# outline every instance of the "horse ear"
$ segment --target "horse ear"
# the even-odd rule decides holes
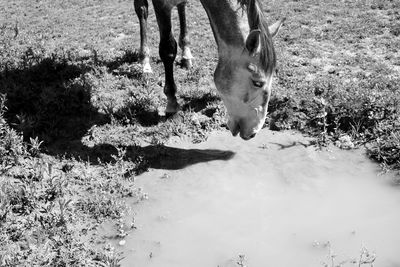
[[[279,31],[281,27],[286,19],[287,18],[282,18],[284,19],[281,19],[274,23],[273,25],[269,26],[269,31],[272,37],[274,37]]]
[[[260,36],[261,32],[258,28],[257,30],[252,30],[249,34],[246,40],[246,48],[250,55],[254,55],[259,49],[260,43]]]

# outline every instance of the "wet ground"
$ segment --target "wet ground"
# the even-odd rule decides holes
[[[310,144],[310,140],[294,132],[273,132],[265,130],[248,142],[233,137],[227,132],[214,133],[207,142],[196,144],[177,142],[170,144],[165,156],[169,161],[159,163],[159,167],[139,176],[135,182],[149,195],[148,200],[132,205],[136,213],[136,230],[129,235],[124,246],[125,258],[122,262],[122,266],[203,267],[247,266],[251,267],[272,266],[277,267],[306,266],[335,266],[342,262],[342,266],[357,266],[360,258],[367,261],[376,257],[374,266],[387,267],[400,266],[400,211],[400,189],[394,185],[392,177],[379,176],[379,167],[366,158],[362,150],[345,151],[334,148],[320,150]],[[169,151],[177,150],[181,152],[168,155]]]

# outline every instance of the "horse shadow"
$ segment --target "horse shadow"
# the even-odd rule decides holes
[[[146,159],[145,163],[148,167],[156,169],[176,170],[185,168],[185,167],[196,164],[210,161],[219,160],[227,161],[234,157],[235,153],[229,150],[207,149],[186,149],[173,147],[162,145],[148,145],[150,146],[138,147],[130,147],[127,151],[126,156],[130,158],[135,158],[142,157]]]
[[[90,147],[83,144],[81,140],[95,124],[100,126],[111,122],[112,115],[101,113],[92,103],[91,98],[94,87],[81,78],[93,70],[93,59],[96,65],[105,66],[109,72],[121,75],[121,67],[126,63],[138,62],[139,58],[137,53],[133,52],[107,62],[91,58],[84,58],[72,60],[51,56],[38,59],[37,58],[25,59],[24,65],[18,68],[3,68],[0,73],[0,93],[6,95],[6,104],[7,110],[5,114],[6,120],[11,126],[23,134],[24,140],[29,143],[30,138],[37,138],[43,142],[42,151],[50,155],[58,157],[77,158],[88,161],[93,164],[115,161],[115,157],[118,153],[118,149],[110,144],[100,144]],[[171,169],[179,169],[194,164],[214,160],[227,160],[233,156],[233,152],[229,151],[186,149],[182,149],[164,146],[154,146],[138,147],[126,147],[128,157],[133,160],[139,157],[143,158],[148,167]],[[145,127],[157,124],[166,119],[151,111],[147,111],[134,106],[129,108],[134,110],[136,122]],[[139,74],[133,72],[131,79],[140,79]]]
[[[92,125],[109,123],[110,118],[104,114],[99,113],[96,108],[91,105],[92,86],[78,79],[90,71],[90,66],[85,64],[72,64],[66,59],[60,59],[53,56],[28,61],[18,68],[14,69],[5,68],[0,74],[0,93],[6,95],[6,104],[7,110],[5,116],[10,125],[23,134],[24,140],[29,142],[30,138],[38,137],[43,143],[45,151],[49,153],[54,144],[64,144],[66,151],[73,142],[83,136]]]

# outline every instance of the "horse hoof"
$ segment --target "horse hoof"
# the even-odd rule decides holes
[[[165,113],[166,117],[170,117],[175,114],[179,111],[179,104],[175,101],[173,101],[169,102],[168,100],[167,106],[165,110]]]
[[[193,66],[192,59],[188,59],[182,58],[180,64],[182,68],[189,69]]]

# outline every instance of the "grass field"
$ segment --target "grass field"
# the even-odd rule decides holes
[[[225,110],[212,82],[212,76],[217,60],[216,48],[205,12],[197,1],[189,1],[188,12],[192,52],[195,57],[194,66],[189,72],[176,65],[176,81],[178,85],[178,98],[183,110],[168,120],[158,114],[167,102],[161,91],[164,80],[162,64],[157,54],[159,37],[153,8],[149,17],[149,41],[152,54],[151,62],[154,74],[142,75],[138,59],[139,31],[132,1],[90,0],[64,0],[10,1],[0,0],[0,152],[0,266],[75,266],[82,265],[117,266],[121,255],[95,234],[99,223],[109,220],[116,221],[116,238],[134,226],[131,219],[121,222],[128,211],[124,199],[133,197],[140,201],[147,196],[134,186],[134,177],[153,165],[163,154],[163,144],[174,136],[184,137],[196,142],[203,142],[211,131],[225,128]],[[400,170],[400,2],[391,0],[343,0],[339,1],[317,0],[263,1],[270,22],[286,16],[287,22],[275,41],[278,58],[278,70],[266,126],[273,130],[297,129],[315,137],[320,146],[332,142],[346,148],[365,144],[370,157],[381,163],[384,169]],[[151,144],[150,151],[142,148]],[[176,13],[173,20],[177,26]]]

